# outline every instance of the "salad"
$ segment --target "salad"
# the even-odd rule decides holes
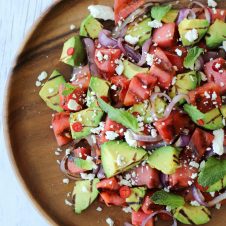
[[[72,194],[72,202],[67,201],[74,209],[75,213],[79,214],[86,209],[97,199],[107,206],[121,206],[123,211],[131,214],[131,223],[125,221],[125,225],[144,226],[153,226],[156,218],[173,222],[174,226],[179,222],[186,224],[205,224],[211,220],[211,208],[219,208],[226,198],[226,162],[224,145],[226,145],[225,127],[226,109],[226,10],[216,8],[217,2],[210,0],[207,7],[198,2],[191,2],[188,7],[180,10],[175,9],[176,3],[160,5],[154,4],[150,1],[138,0],[115,0],[114,11],[110,6],[92,5],[88,7],[90,14],[82,21],[79,34],[75,34],[64,43],[60,61],[71,67],[72,73],[70,80],[66,80],[58,70],[54,70],[46,82],[42,85],[39,95],[54,112],[52,119],[52,127],[58,146],[66,148],[66,153],[60,163],[60,170],[71,180],[76,181]],[[115,225],[114,220],[109,217],[105,220],[108,225]],[[96,211],[102,211],[99,206]],[[47,76],[42,74],[42,78]]]

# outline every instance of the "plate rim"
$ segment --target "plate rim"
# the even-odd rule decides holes
[[[29,29],[19,47],[17,50],[15,55],[12,61],[12,65],[9,70],[4,88],[3,95],[2,120],[2,126],[3,136],[5,144],[5,149],[8,157],[9,163],[13,171],[15,177],[20,186],[21,186],[22,190],[39,215],[46,220],[47,223],[51,225],[60,225],[56,223],[56,222],[40,204],[27,185],[22,175],[19,170],[18,164],[14,155],[12,146],[12,142],[9,131],[9,96],[10,98],[9,90],[12,81],[12,77],[14,70],[17,65],[20,56],[33,34],[37,28],[51,11],[59,4],[64,0],[54,0],[38,17],[33,24]]]

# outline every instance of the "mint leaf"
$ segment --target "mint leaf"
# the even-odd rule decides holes
[[[201,170],[198,176],[198,183],[204,187],[209,186],[214,184],[223,178],[226,174],[226,160],[219,160],[214,157],[210,157],[205,164],[205,165]]]
[[[94,165],[94,163],[90,160],[86,160],[79,158],[75,158],[74,161],[75,165],[80,168],[86,170],[92,170]]]
[[[197,120],[202,119],[204,118],[205,114],[204,114],[200,111],[198,110],[196,106],[191,105],[187,104],[184,105],[184,110],[191,118],[194,122],[197,122]]]
[[[172,193],[167,192],[163,190],[162,190],[155,192],[151,197],[151,199],[155,204],[164,205],[171,207],[173,210],[173,208],[177,208],[183,206],[185,203],[184,198],[178,195],[176,195]]]
[[[117,122],[121,124],[127,128],[129,128],[133,130],[135,132],[139,132],[139,129],[138,122],[135,116],[134,116],[130,113],[126,111],[119,109],[117,109],[108,104],[103,100],[100,98],[98,98],[98,102],[101,109],[108,114],[108,117],[112,120]]]
[[[62,93],[63,96],[66,96],[72,93],[73,93],[76,88],[76,87],[69,83],[65,83],[64,85],[64,89]]]
[[[189,50],[187,55],[184,60],[183,64],[185,68],[193,70],[195,69],[195,63],[199,56],[204,52],[203,48],[200,48],[196,46],[190,49]]]
[[[165,5],[160,6],[153,6],[151,9],[151,14],[152,18],[157,20],[160,21],[161,21],[164,16],[169,12],[172,6],[170,5]]]

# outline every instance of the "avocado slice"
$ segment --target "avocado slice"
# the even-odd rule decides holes
[[[63,50],[61,55],[60,60],[61,61],[71,66],[77,66],[81,65],[84,61],[86,56],[86,53],[81,39],[79,35],[75,35],[69,39],[64,43]]]
[[[152,168],[156,168],[157,169],[163,173],[168,175],[171,174],[175,173],[176,170],[179,166],[179,154],[180,152],[175,147],[169,146],[165,146],[157,149],[150,155],[147,161],[147,162]]]
[[[156,116],[159,118],[163,117],[167,104],[165,100],[164,99],[160,97],[156,97],[154,101],[153,100],[152,105],[154,108]]]
[[[206,129],[212,130],[216,130],[224,127],[223,122],[223,117],[219,109],[217,108],[213,109],[206,113],[205,114],[199,111],[196,106],[185,104],[184,106],[184,110],[191,118],[193,122],[202,127]],[[202,120],[202,122],[200,125],[199,120]]]
[[[162,22],[166,23],[170,23],[175,22],[176,19],[178,15],[179,11],[180,10],[175,9],[171,9],[162,19]]]
[[[39,93],[40,97],[46,102],[47,106],[54,110],[58,112],[62,112],[63,110],[59,105],[60,101],[59,92],[59,86],[62,84],[66,83],[65,79],[64,78],[60,73],[59,71],[55,70],[54,70],[50,76],[48,80],[41,89]]]
[[[170,97],[172,98],[179,94],[186,94],[190,91],[196,88],[199,82],[199,77],[195,71],[191,71],[186,73],[180,74],[179,73],[176,77],[176,81],[171,90],[169,94]],[[184,103],[185,100],[181,100],[180,103],[180,104]]]
[[[82,22],[80,28],[80,35],[85,37],[89,37],[88,36],[92,38],[93,39],[98,38],[98,36],[100,32],[103,28],[103,25],[91,15],[87,16]]]
[[[209,23],[207,20],[203,19],[183,19],[178,26],[180,37],[184,46],[189,46],[194,44],[200,41],[202,38],[206,33],[209,27]],[[187,32],[191,31],[194,29],[196,30],[198,34],[198,38],[193,41],[190,41],[186,39],[186,36]]]
[[[223,44],[221,43],[224,41],[226,41],[226,23],[224,21],[217,19],[216,19],[214,23],[210,26],[205,38],[206,40],[206,44],[208,48],[216,48]]]
[[[136,65],[132,63],[127,60],[125,60],[123,61],[124,69],[123,74],[128,78],[130,79],[134,77],[136,74],[141,73],[147,73],[149,69],[147,68],[143,68]]]
[[[221,113],[225,119],[226,117],[226,105],[222,105],[220,108]]]
[[[93,77],[93,75],[90,80],[90,82],[87,95],[87,106],[90,107],[96,107],[98,106],[96,96],[99,97],[108,97],[110,85],[110,83],[105,80],[101,79],[97,77]]]
[[[226,187],[226,174],[222,179],[212,185],[209,186],[207,190],[207,192],[214,192],[219,191]]]
[[[87,137],[90,133],[91,135],[91,129],[97,127],[99,124],[103,115],[103,111],[101,109],[97,108],[87,108],[87,109],[74,113],[72,113],[71,112],[69,122],[70,120],[70,125],[72,137],[74,139],[79,139]],[[83,129],[79,132],[74,131],[73,128],[73,124],[77,122],[79,122],[83,125]]]
[[[176,209],[174,213],[174,217],[179,221],[184,224],[195,224],[197,225],[204,224],[210,221],[211,217],[211,213],[210,212],[206,207],[202,206],[192,206],[188,204],[186,204],[182,207],[180,207]]]
[[[133,210],[137,212],[140,208],[142,206],[142,202],[144,197],[146,193],[147,188],[143,187],[138,187],[134,188],[131,188],[131,193],[129,197],[127,199],[126,197],[126,202]]]
[[[144,159],[146,155],[146,151],[144,149],[140,148],[135,148],[130,146],[125,142],[113,141],[109,141],[101,145],[101,155],[103,168],[106,176],[109,178],[113,176],[123,172],[133,167],[138,164]]]
[[[99,192],[98,191],[96,187],[96,186],[99,181],[98,177],[93,180],[85,180],[77,181],[75,182],[75,186],[73,190],[72,197],[74,198],[75,202],[74,208],[75,212],[79,214],[84,210],[88,208],[97,197]]]
[[[141,103],[135,104],[130,108],[128,110],[129,112],[133,114],[133,113],[137,113],[141,116],[144,117],[144,123],[146,123],[147,124],[152,122],[153,120],[151,113],[151,105],[150,101],[146,100],[145,102]]]
[[[138,45],[140,46],[144,45],[142,44],[151,37],[152,28],[147,24],[150,22],[151,22],[151,18],[147,18],[142,21],[138,23],[132,24],[128,27],[126,35],[131,35],[133,37],[139,38]]]

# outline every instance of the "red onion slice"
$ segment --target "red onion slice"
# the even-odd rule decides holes
[[[199,71],[203,69],[204,67],[204,61],[202,56],[199,56],[195,63],[194,69],[197,71]]]
[[[134,133],[132,130],[128,129],[129,132],[132,138],[133,139],[137,141],[150,142],[157,142],[162,140],[161,136],[159,135],[158,135],[155,137],[153,137],[149,135],[142,135]]]
[[[189,135],[182,134],[175,143],[174,146],[180,148],[186,147],[189,143],[190,141],[191,136]]]
[[[125,55],[126,55],[126,51],[123,45],[123,40],[124,42],[123,38],[118,38],[118,43],[117,41],[118,46],[123,53]]]
[[[152,102],[158,97],[165,97],[170,103],[171,101],[171,99],[167,94],[158,92],[153,92],[150,98],[151,102]]]
[[[106,47],[110,47],[114,48],[117,47],[117,40],[116,40],[112,38],[111,37],[111,32],[107,30],[104,29],[99,33],[98,38],[100,44]]]
[[[177,24],[177,25],[183,20],[186,18],[191,19],[195,19],[196,17],[196,16],[193,10],[189,9],[181,9],[179,12],[178,18],[176,22]]]
[[[175,96],[165,110],[164,114],[164,118],[167,118],[170,114],[177,103],[183,99],[184,99],[188,102],[186,103],[190,103],[190,101],[188,95],[184,94],[177,94],[179,95]]]
[[[125,221],[124,226],[133,226],[133,225],[127,222],[126,223]]]
[[[87,55],[90,71],[91,75],[96,76],[98,76],[98,69],[96,65],[94,60],[95,58],[95,46],[93,40],[89,38],[84,38],[83,40],[85,44],[86,48]]]
[[[223,193],[216,197],[212,200],[209,202],[208,203],[209,208],[210,207],[214,206],[222,201],[226,199],[226,192]]]
[[[156,216],[157,215],[161,213],[167,214],[168,215],[172,217],[173,219],[173,223],[172,226],[177,226],[177,222],[175,218],[174,219],[171,213],[165,210],[159,210],[161,211],[157,211],[151,214],[146,218],[143,220],[141,226],[145,226],[149,220]]]
[[[146,62],[146,58],[147,54],[149,51],[150,47],[152,43],[152,39],[151,38],[146,41],[145,42],[142,47],[142,53],[141,58],[137,65],[140,66],[144,65]]]

